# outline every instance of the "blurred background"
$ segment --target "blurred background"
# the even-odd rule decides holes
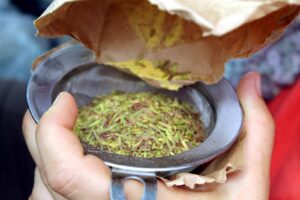
[[[22,136],[21,128],[22,118],[27,108],[26,98],[26,86],[31,74],[31,65],[35,58],[67,39],[48,39],[35,37],[34,19],[40,15],[52,0],[0,0],[0,160],[0,199],[10,199],[17,200],[27,199],[31,192],[33,182],[34,164],[29,154]],[[270,199],[300,199],[300,193],[296,183],[300,181],[300,82],[299,78],[300,70],[300,19],[298,18],[288,29],[282,38],[271,46],[264,49],[250,58],[235,60],[227,63],[225,76],[236,86],[242,75],[249,71],[259,71],[262,75],[263,94],[276,122],[276,132],[274,152],[272,160],[271,173],[271,192]]]
[[[25,96],[26,92],[26,85],[30,77],[31,64],[36,57],[59,43],[59,41],[39,38],[35,37],[35,29],[33,25],[33,20],[40,15],[50,2],[50,0],[0,0],[0,93],[0,182],[0,200],[19,200],[28,199],[33,185],[33,180],[34,164],[29,154],[22,136],[21,127],[22,121],[22,117],[27,109],[27,105]]]

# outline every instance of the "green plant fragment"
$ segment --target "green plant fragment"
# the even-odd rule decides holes
[[[179,101],[163,94],[146,92],[127,93],[121,92],[114,92],[108,95],[96,97],[91,104],[84,106],[79,109],[79,115],[74,130],[74,132],[78,135],[82,142],[96,147],[102,150],[128,156],[141,157],[160,157],[171,156],[191,149],[202,143],[205,138],[205,133],[200,118],[200,114],[193,109],[188,103]]]

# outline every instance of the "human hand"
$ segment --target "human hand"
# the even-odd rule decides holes
[[[109,199],[109,189],[111,176],[110,169],[98,158],[92,155],[84,155],[82,147],[78,138],[72,131],[77,115],[77,108],[73,97],[67,93],[61,93],[53,105],[44,115],[37,126],[28,112],[24,116],[23,130],[25,139],[31,154],[37,166],[35,177],[35,184],[30,198],[34,200],[67,199],[74,200],[91,199]],[[169,188],[162,182],[158,180],[158,199],[199,199],[203,198],[224,199],[262,200],[268,198],[269,188],[269,171],[272,148],[273,144],[274,130],[273,120],[263,100],[260,96],[260,78],[258,74],[254,73],[249,73],[243,78],[238,87],[238,95],[244,110],[244,128],[246,132],[246,143],[244,152],[245,164],[243,170],[234,174],[230,175],[226,183],[219,185],[212,190],[199,192],[187,190],[182,188]],[[131,180],[125,181],[125,193],[128,199],[139,199],[143,191],[143,187],[141,183]]]

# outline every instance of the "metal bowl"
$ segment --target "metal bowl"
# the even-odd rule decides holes
[[[170,91],[153,87],[149,85],[142,80],[126,73],[105,65],[96,63],[93,54],[85,48],[79,45],[64,48],[54,52],[42,61],[33,73],[28,85],[27,94],[27,99],[30,112],[37,123],[41,117],[48,109],[58,94],[62,91],[68,91],[74,96],[78,106],[88,104],[95,96],[100,95],[107,94],[113,91],[135,92],[142,91],[159,92],[186,102],[190,104],[201,113],[201,119],[204,124],[207,136],[204,142],[195,148],[177,155],[159,158],[142,158],[119,155],[103,151],[98,148],[83,144],[86,153],[90,153],[100,157],[107,165],[113,168],[113,181],[111,189],[111,195],[112,199],[125,199],[122,184],[122,180],[129,178],[140,180],[145,186],[144,199],[153,199],[156,195],[156,175],[163,176],[168,176],[180,172],[188,172],[209,161],[226,151],[235,141],[239,135],[243,119],[243,113],[234,89],[226,79],[223,79],[216,84],[210,86],[201,83],[197,83],[193,85],[184,87],[178,91]]]

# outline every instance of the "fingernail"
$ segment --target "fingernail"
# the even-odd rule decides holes
[[[63,97],[66,92],[63,92],[59,93],[59,94],[54,101],[52,105],[44,114],[45,115],[47,115],[53,111],[55,106],[59,103],[57,102],[60,102],[61,98]]]
[[[260,75],[256,72],[248,72],[245,76],[245,78],[247,78],[249,82],[248,83],[250,84],[249,87],[254,88],[257,95],[261,97],[261,79]]]
[[[63,92],[59,93],[59,94],[56,98],[52,105],[53,106],[54,106],[59,102],[62,97],[63,95],[64,97],[65,92]]]
[[[255,79],[256,84],[256,88],[257,94],[261,97],[262,96],[261,87],[261,77],[259,73],[256,73],[256,81]]]

